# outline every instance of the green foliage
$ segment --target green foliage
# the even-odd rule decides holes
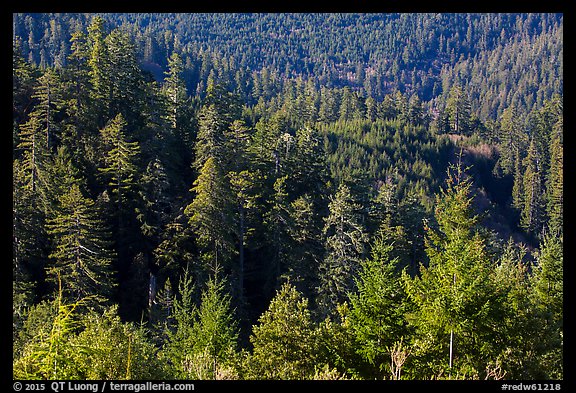
[[[230,378],[234,371],[232,367],[235,361],[238,336],[238,327],[231,308],[231,298],[225,288],[225,281],[219,280],[216,276],[207,281],[206,288],[202,294],[200,306],[197,313],[197,320],[193,326],[192,333],[194,337],[194,345],[192,350],[198,361],[195,378],[204,379],[213,379]]]
[[[91,311],[79,313],[79,309],[85,306],[84,299],[74,303],[64,303],[59,299],[50,303],[44,303],[29,311],[25,328],[20,337],[23,348],[19,356],[14,359],[14,377],[20,379],[88,379],[92,380],[103,379],[155,379],[164,377],[160,372],[161,368],[155,355],[155,349],[149,340],[143,327],[137,327],[130,323],[122,323],[118,317],[116,307],[109,308],[102,314]]]
[[[213,276],[209,279],[202,293],[199,308],[193,301],[193,289],[192,278],[186,270],[180,282],[180,299],[175,299],[173,310],[174,326],[166,326],[167,342],[160,357],[167,363],[166,369],[173,378],[182,379],[226,379],[233,378],[236,374],[238,328],[233,316],[230,294],[226,293],[225,282]]]
[[[499,364],[504,377],[508,379],[523,379],[536,372],[538,366],[538,356],[534,350],[538,345],[540,325],[532,294],[533,286],[529,272],[529,268],[524,260],[527,252],[525,248],[516,246],[511,238],[503,249],[498,261],[498,265],[495,270],[494,279],[497,286],[503,297],[502,306],[502,312],[499,326],[501,345],[501,353],[496,360]]]
[[[98,295],[100,298],[109,299],[115,286],[112,267],[112,261],[114,257],[111,247],[110,236],[106,229],[92,200],[83,196],[79,186],[75,183],[69,190],[59,198],[60,205],[59,214],[47,222],[47,233],[53,237],[54,245],[54,250],[49,256],[54,262],[49,271],[49,275],[56,275],[63,280],[64,295],[77,299]]]
[[[326,254],[320,266],[318,294],[318,302],[323,314],[326,315],[335,309],[337,304],[345,300],[348,293],[355,290],[354,281],[360,266],[360,262],[365,250],[367,238],[360,215],[360,205],[356,203],[348,187],[342,183],[331,201],[329,207],[330,214],[325,220],[323,232],[326,237],[325,249]]]
[[[46,179],[45,170],[48,154],[48,147],[46,138],[42,131],[39,116],[31,116],[29,120],[20,126],[19,142],[16,148],[21,153],[21,163],[25,176],[26,185],[36,196],[45,199],[46,187]]]
[[[13,376],[25,378],[200,379],[494,378],[529,379],[563,378],[563,191],[562,14],[34,14],[14,13],[13,20]],[[457,161],[471,168],[445,174],[447,166]],[[54,279],[59,275],[62,288],[54,302]]]
[[[356,340],[356,335],[351,322],[349,303],[343,303],[337,307],[336,312],[319,323],[316,329],[319,347],[317,364],[324,364],[323,369],[326,370],[331,368],[336,371],[346,379],[362,379],[364,375],[368,375],[372,368],[366,358],[360,355],[357,350],[358,343]],[[319,379],[318,372],[322,373],[321,368],[316,365],[316,373],[313,379]]]
[[[195,181],[191,190],[195,195],[194,200],[185,208],[185,213],[189,218],[189,223],[197,236],[197,240],[204,254],[205,264],[213,269],[217,266],[226,266],[230,261],[231,254],[234,251],[229,229],[231,224],[232,214],[231,215],[232,203],[229,183],[223,173],[215,157],[209,157],[204,164],[198,177]]]
[[[555,125],[551,137],[550,148],[550,166],[549,173],[546,184],[546,211],[549,218],[548,226],[552,232],[557,231],[561,234],[563,230],[563,162],[563,121],[561,118]]]
[[[390,259],[392,246],[384,244],[384,238],[380,237],[373,242],[371,257],[362,261],[357,281],[358,292],[350,296],[351,309],[349,314],[350,326],[356,337],[356,349],[368,363],[374,366],[375,373],[373,377],[380,378],[386,373],[391,361],[390,354],[394,344],[407,332],[404,315],[407,310],[403,302],[404,295],[399,272],[396,266],[398,259]]]
[[[534,275],[534,292],[537,311],[542,324],[538,334],[540,341],[537,347],[539,358],[539,372],[542,377],[553,379],[563,377],[563,345],[564,341],[563,318],[564,293],[563,288],[563,237],[557,233],[551,232],[544,234],[537,257],[537,264]]]
[[[495,359],[498,349],[496,335],[502,298],[492,279],[493,265],[488,256],[485,244],[477,229],[478,216],[473,215],[470,192],[471,182],[463,178],[464,174],[459,167],[455,172],[449,172],[447,187],[437,198],[435,214],[439,229],[427,228],[426,251],[429,257],[429,266],[422,265],[419,276],[412,278],[404,274],[403,278],[407,295],[416,308],[406,316],[408,322],[415,330],[413,345],[413,361],[418,373],[423,371],[429,375],[465,378],[482,377],[486,371],[488,364]],[[422,373],[412,377],[422,377]]]
[[[310,194],[306,194],[293,201],[290,205],[289,214],[290,214],[289,221],[291,224],[288,230],[292,245],[290,255],[287,262],[287,270],[285,274],[286,278],[305,296],[309,297],[313,295],[314,289],[317,284],[316,272],[319,265],[322,247],[321,238],[321,229],[318,218],[318,213],[314,205],[314,199]]]
[[[291,284],[285,283],[279,290],[269,306],[259,319],[259,324],[254,326],[250,340],[253,345],[253,350],[248,359],[248,365],[247,378],[264,379],[307,379],[313,377],[317,350],[315,331],[308,308],[308,300],[301,295]]]
[[[55,313],[42,314],[43,307],[39,307],[31,315],[38,316],[44,320],[39,329],[34,329],[34,325],[26,333],[34,332],[34,336],[22,343],[23,347],[21,354],[18,358],[13,359],[13,376],[18,379],[81,379],[83,374],[74,360],[77,350],[70,345],[70,340],[81,326],[76,314],[76,308],[82,305],[82,300],[75,303],[63,304],[59,296],[54,302]]]
[[[524,190],[523,201],[520,224],[525,230],[531,233],[537,233],[541,229],[544,209],[542,177],[540,173],[540,167],[539,163],[542,159],[538,154],[534,140],[532,140],[529,147],[527,156],[523,162],[524,172],[522,189]]]
[[[122,115],[118,114],[101,132],[102,139],[107,152],[105,158],[103,167],[98,169],[108,180],[108,186],[110,186],[112,192],[116,197],[119,204],[126,202],[127,196],[132,190],[135,184],[137,171],[136,160],[140,150],[138,142],[129,142],[124,130],[127,124]]]
[[[70,347],[79,349],[77,355],[73,358],[84,379],[97,380],[110,379],[125,380],[161,379],[167,377],[162,372],[162,366],[156,355],[156,349],[148,337],[148,332],[144,326],[136,326],[132,323],[123,323],[118,316],[116,307],[112,307],[101,314],[90,314],[84,317],[83,323],[86,328],[70,341]]]
[[[193,294],[194,290],[193,278],[187,268],[180,279],[179,286],[179,298],[174,297],[172,316],[173,324],[165,324],[165,329],[166,341],[161,356],[165,360],[164,365],[170,370],[169,374],[179,379],[185,379],[191,372],[187,366],[187,356],[193,346],[193,342],[194,338],[192,332],[196,310]]]

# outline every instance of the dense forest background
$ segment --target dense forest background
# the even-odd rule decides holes
[[[563,14],[57,14],[13,14],[13,365],[15,378],[90,379],[563,379]]]

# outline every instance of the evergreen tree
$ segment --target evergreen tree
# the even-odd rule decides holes
[[[215,157],[209,157],[205,162],[191,190],[194,194],[194,200],[185,208],[185,213],[189,218],[189,223],[197,237],[198,244],[201,248],[205,268],[213,269],[217,266],[229,268],[230,259],[234,250],[234,244],[231,235],[232,203],[229,183],[217,163]]]
[[[527,378],[539,369],[539,355],[534,349],[539,346],[541,326],[532,293],[533,287],[528,264],[524,261],[527,251],[524,246],[516,244],[510,239],[503,249],[498,261],[498,265],[495,270],[494,281],[505,298],[502,303],[502,311],[501,322],[498,328],[501,334],[501,353],[494,361],[494,369],[500,368],[500,373],[507,379],[522,379]]]
[[[231,189],[235,203],[234,221],[235,227],[234,232],[237,238],[239,261],[238,266],[233,268],[237,275],[237,295],[240,300],[244,295],[245,257],[245,249],[246,245],[254,231],[255,219],[254,215],[258,210],[258,200],[260,196],[258,193],[258,174],[245,170],[240,172],[232,171],[228,173]]]
[[[217,166],[222,170],[224,170],[226,155],[224,131],[227,125],[214,104],[208,105],[205,104],[201,109],[198,115],[198,133],[195,148],[195,155],[194,168],[200,170],[210,158],[214,159]]]
[[[38,80],[38,84],[32,97],[39,100],[31,116],[37,116],[45,133],[46,145],[49,150],[56,145],[57,140],[60,136],[59,124],[56,120],[56,116],[63,106],[63,86],[59,76],[53,69],[47,69],[44,73]]]
[[[21,152],[21,163],[25,176],[27,187],[35,194],[39,196],[45,195],[47,182],[45,169],[49,154],[45,136],[43,135],[40,120],[38,116],[32,116],[28,121],[20,126],[19,143],[15,148]]]
[[[403,303],[403,291],[400,275],[395,267],[399,259],[390,259],[392,246],[386,244],[382,237],[376,237],[373,244],[371,257],[361,262],[361,268],[357,281],[358,292],[350,295],[351,308],[349,318],[350,326],[356,337],[357,350],[374,368],[372,377],[382,378],[391,362],[390,353],[394,346],[407,331],[404,320],[405,307]]]
[[[498,164],[504,175],[514,173],[514,165],[521,151],[523,151],[523,140],[521,120],[517,108],[513,106],[507,108],[504,110],[500,119],[499,136],[500,156],[498,162]]]
[[[49,180],[50,185],[49,196],[50,200],[48,216],[53,215],[55,210],[57,212],[59,203],[58,200],[61,196],[68,192],[73,184],[77,184],[82,186],[85,182],[81,175],[80,170],[74,165],[72,156],[64,144],[63,146],[58,147],[47,169],[47,177]]]
[[[148,311],[149,321],[153,335],[158,341],[160,345],[164,345],[167,339],[166,332],[171,331],[174,327],[174,304],[175,298],[170,278],[168,276],[162,288],[155,293],[153,297],[149,297],[149,306]]]
[[[233,377],[235,373],[234,369],[238,336],[238,326],[233,317],[233,311],[231,305],[231,296],[226,293],[225,282],[214,276],[209,279],[201,297],[201,301],[192,330],[194,340],[193,349],[197,363],[195,379],[228,379]]]
[[[24,347],[20,356],[13,360],[14,377],[21,379],[58,379],[62,378],[71,380],[122,379],[157,379],[166,378],[155,355],[154,347],[148,338],[144,328],[121,322],[116,307],[106,309],[103,314],[92,312],[82,312],[86,303],[82,300],[69,304],[59,297],[50,303],[41,303],[30,312],[27,321],[29,338],[23,343]],[[34,327],[35,323],[41,326]]]
[[[289,176],[283,176],[274,181],[274,195],[273,193],[270,209],[265,214],[263,223],[266,229],[266,238],[270,247],[271,253],[267,268],[266,276],[268,287],[277,289],[278,285],[278,281],[286,269],[292,250],[292,244],[288,233],[290,225],[290,213],[289,196],[286,189],[286,183]]]
[[[461,169],[457,168],[455,173],[449,171],[446,189],[436,198],[435,218],[438,224],[438,229],[427,228],[426,252],[430,260],[428,268],[421,264],[420,275],[411,279],[405,272],[403,277],[407,295],[416,308],[406,316],[408,322],[415,330],[413,345],[413,362],[419,375],[433,375],[454,378],[483,377],[490,360],[496,357],[498,348],[495,339],[500,306],[502,298],[491,277],[493,267],[488,255],[484,241],[477,229],[479,217],[472,211],[471,181],[463,179]]]
[[[289,172],[290,176],[290,182],[293,186],[294,195],[302,195],[307,192],[316,192],[320,195],[325,194],[325,186],[328,176],[326,169],[326,158],[323,144],[318,131],[311,127],[305,127],[297,130],[295,138],[296,148],[294,159]]]
[[[385,244],[393,246],[390,252],[392,258],[398,258],[398,262],[400,266],[406,266],[411,262],[410,247],[408,235],[402,222],[407,220],[409,215],[405,212],[397,198],[397,185],[388,177],[385,183],[381,185],[376,196],[373,201],[369,215],[370,231],[383,240]]]
[[[64,293],[74,299],[78,299],[96,295],[104,299],[110,299],[115,285],[115,280],[112,269],[112,263],[114,255],[111,249],[110,235],[101,219],[93,201],[83,196],[78,184],[73,184],[68,192],[60,197],[59,215],[47,222],[47,233],[53,237],[54,245],[54,250],[49,256],[54,261],[49,270],[50,275],[59,275],[62,280]]]
[[[326,254],[320,266],[319,278],[320,282],[318,289],[318,303],[321,313],[325,315],[335,310],[337,304],[342,302],[346,299],[347,295],[355,289],[354,280],[359,269],[367,238],[359,211],[361,207],[354,199],[347,185],[341,184],[336,193],[331,199],[329,206],[329,214],[325,221],[323,232],[325,236],[325,246]]]
[[[77,314],[76,308],[82,306],[82,301],[70,303],[64,302],[60,294],[49,307],[54,309],[43,317],[46,319],[40,327],[36,329],[34,337],[25,343],[20,356],[13,360],[14,377],[20,379],[80,379],[82,376],[74,362],[74,353],[78,351],[69,345],[69,341],[79,327],[79,323],[75,318]],[[41,311],[45,307],[41,304],[34,308]],[[36,313],[30,313],[31,317]]]
[[[137,207],[136,211],[142,234],[148,238],[154,244],[158,244],[161,232],[169,220],[169,212],[171,204],[169,195],[170,185],[166,171],[161,161],[157,158],[147,164],[146,170],[142,175],[138,192],[143,203],[141,207]]]
[[[542,158],[539,156],[534,139],[532,139],[527,155],[523,162],[524,171],[523,176],[523,182],[522,186],[524,193],[522,200],[523,202],[521,213],[520,225],[530,234],[537,235],[542,228],[544,208],[542,176]]]
[[[320,92],[320,100],[318,114],[318,121],[325,123],[330,123],[337,120],[337,99],[333,89],[328,89],[324,86],[322,86]]]
[[[128,34],[118,29],[114,29],[104,40],[107,57],[106,69],[108,103],[107,114],[109,119],[118,114],[122,114],[127,123],[133,126],[142,124],[142,113],[141,108],[145,106],[144,95],[144,83],[141,71],[136,56],[136,49]]]
[[[539,355],[539,367],[535,374],[544,379],[553,378],[563,378],[563,353],[564,349],[563,312],[564,307],[563,284],[563,238],[557,233],[547,231],[542,238],[537,256],[537,264],[534,274],[534,295],[537,306],[537,311],[542,323],[537,333],[539,338],[536,348]]]
[[[313,376],[316,361],[317,345],[315,337],[315,331],[308,308],[308,300],[301,295],[291,284],[285,283],[277,292],[267,309],[259,319],[259,324],[254,326],[250,340],[253,346],[253,350],[248,360],[249,369],[247,377],[251,379],[307,379]]]
[[[13,164],[12,219],[12,240],[13,280],[15,319],[20,319],[20,307],[24,308],[34,300],[35,290],[39,283],[44,281],[44,270],[47,259],[47,237],[44,224],[46,217],[36,195],[27,184],[26,174],[20,160],[14,160]]]
[[[130,322],[122,322],[118,314],[117,306],[113,306],[102,313],[92,313],[82,316],[82,331],[71,339],[69,344],[71,348],[83,348],[82,352],[77,350],[72,358],[77,368],[81,371],[81,379],[88,380],[97,380],[108,379],[123,380],[164,379],[168,377],[156,355],[157,349],[149,339],[149,333],[143,325],[138,326]]]
[[[70,54],[68,58],[67,77],[71,84],[70,88],[72,97],[69,104],[74,114],[74,125],[78,133],[81,129],[81,120],[87,120],[86,117],[89,116],[88,110],[89,100],[89,94],[91,90],[88,62],[89,55],[87,37],[83,32],[79,31],[73,33],[70,39],[71,45]]]
[[[262,118],[255,124],[255,131],[248,149],[251,167],[256,169],[272,182],[278,178],[286,174],[281,170],[283,165],[281,152],[287,150],[282,148],[282,144],[286,145],[291,140],[291,136],[287,131],[288,126],[284,113],[278,112],[269,120]],[[285,135],[283,142],[281,138]]]
[[[306,194],[290,202],[289,215],[289,223],[288,232],[290,239],[291,250],[284,275],[291,284],[300,292],[305,296],[309,298],[314,295],[314,289],[318,285],[317,280],[318,268],[323,248],[322,239],[322,229],[319,224],[319,216],[314,205],[314,200],[310,194]]]
[[[470,117],[471,113],[470,103],[466,93],[460,85],[454,85],[450,90],[446,105],[446,109],[449,118],[451,130],[457,134],[466,135],[471,131]]]
[[[193,278],[187,266],[180,278],[178,288],[178,297],[174,297],[171,315],[173,321],[173,325],[169,324],[165,327],[166,340],[159,357],[164,360],[165,367],[168,369],[168,373],[175,378],[180,379],[188,379],[192,378],[193,370],[191,362],[192,358],[192,349],[194,345],[194,338],[193,331],[194,317],[197,311],[194,295],[194,285]]]
[[[104,40],[106,35],[104,28],[104,22],[103,18],[99,16],[95,16],[88,28],[88,34],[87,38],[89,55],[88,60],[90,83],[92,87],[91,96],[93,98],[94,110],[99,114],[97,127],[103,126],[107,114],[103,111],[108,109],[110,104],[110,98],[108,66],[108,51]]]
[[[168,102],[168,111],[169,121],[173,129],[176,130],[182,127],[181,122],[185,120],[180,117],[183,107],[187,100],[187,95],[185,82],[183,78],[183,61],[181,56],[174,52],[168,60],[168,69],[165,73],[165,77],[163,87],[163,91]]]
[[[224,164],[226,168],[237,173],[247,168],[249,162],[248,151],[248,145],[250,141],[250,131],[243,120],[235,120],[225,132],[224,134],[225,140],[226,154],[227,158]]]
[[[22,52],[22,42],[17,36],[13,43],[12,73],[13,89],[13,115],[15,124],[21,123],[28,109],[30,103],[33,90],[37,77],[36,73],[38,72],[31,64],[24,59]]]
[[[138,169],[136,161],[140,150],[139,144],[136,141],[130,142],[126,136],[125,131],[127,124],[122,115],[118,114],[115,118],[108,123],[106,127],[101,130],[101,136],[107,152],[104,161],[104,167],[99,168],[100,172],[108,178],[108,185],[116,199],[118,206],[119,214],[123,214],[123,205],[129,202],[129,196],[133,192],[136,185],[136,177]]]
[[[550,150],[550,167],[546,183],[546,211],[548,219],[547,225],[551,232],[559,231],[562,235],[563,227],[563,123],[561,119],[554,127],[554,132],[551,137]]]
[[[523,168],[523,164],[519,152],[513,155],[514,170],[514,174],[512,192],[512,206],[519,211],[521,211],[524,204],[524,191],[523,187],[524,179],[522,175]]]

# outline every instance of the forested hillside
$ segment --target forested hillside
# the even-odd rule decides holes
[[[13,377],[21,379],[563,379],[563,14],[466,14],[13,14]]]

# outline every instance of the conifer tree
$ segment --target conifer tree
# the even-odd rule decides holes
[[[250,340],[254,348],[248,360],[248,379],[305,379],[313,377],[317,353],[317,342],[315,338],[315,330],[308,307],[308,300],[301,295],[291,284],[285,283],[277,292],[267,309],[259,319],[259,324],[254,326]]]
[[[169,119],[172,129],[176,130],[182,126],[181,122],[185,119],[180,119],[180,114],[187,99],[187,95],[185,82],[183,78],[183,64],[182,57],[174,52],[168,60],[168,69],[165,73],[165,77],[163,86],[163,90],[168,102],[168,113]]]
[[[550,148],[550,167],[546,183],[546,211],[548,219],[547,225],[551,232],[558,231],[561,235],[563,231],[563,141],[563,123],[561,119],[555,126],[551,137]]]
[[[302,195],[307,192],[313,192],[321,195],[325,193],[325,186],[328,176],[326,169],[326,158],[324,148],[319,134],[317,130],[310,126],[306,126],[297,130],[295,138],[296,149],[293,161],[289,169],[290,181],[293,185],[291,189],[295,195]]]
[[[106,68],[108,104],[107,113],[109,120],[118,114],[122,114],[125,119],[131,126],[142,125],[142,113],[141,108],[145,106],[144,95],[144,84],[142,75],[136,55],[136,49],[128,34],[119,29],[115,29],[103,39],[106,47],[107,59]]]
[[[512,193],[512,206],[519,211],[521,211],[524,204],[524,191],[523,187],[524,179],[522,175],[523,167],[522,160],[518,151],[513,156],[514,169],[514,173]]]
[[[235,361],[238,337],[238,326],[234,318],[231,303],[231,296],[226,292],[225,283],[216,276],[210,277],[202,294],[200,303],[192,330],[194,339],[193,350],[197,359],[196,374],[195,378],[204,379],[213,379],[230,378],[234,372],[233,368]]]
[[[169,196],[170,184],[166,171],[161,161],[157,157],[147,165],[145,172],[142,175],[138,192],[143,203],[142,205],[136,208],[137,218],[141,225],[141,231],[153,244],[157,244],[162,230],[169,220],[168,212],[170,208],[170,200]]]
[[[503,295],[501,323],[498,328],[501,335],[501,352],[494,360],[494,366],[499,366],[506,379],[522,379],[527,378],[540,368],[539,362],[540,354],[533,350],[539,346],[541,326],[534,298],[532,280],[528,264],[524,261],[527,251],[525,246],[516,244],[511,239],[504,245],[495,270],[494,281]]]
[[[60,197],[59,215],[47,222],[47,233],[52,236],[54,244],[54,250],[49,257],[54,261],[49,270],[50,275],[57,275],[61,277],[64,293],[74,299],[79,299],[89,296],[97,296],[103,299],[110,299],[115,285],[115,279],[113,274],[112,265],[114,254],[111,248],[110,235],[101,219],[93,201],[83,195],[78,184],[73,184],[67,193]]]
[[[33,338],[25,343],[20,357],[13,360],[13,374],[15,378],[24,379],[79,379],[83,376],[74,362],[74,356],[75,350],[69,345],[69,341],[79,327],[79,323],[75,318],[78,313],[76,309],[83,305],[83,301],[71,302],[65,302],[61,293],[48,307],[52,309],[45,324],[37,329]],[[43,305],[36,305],[35,310],[41,310]]]
[[[215,160],[214,164],[224,171],[226,156],[224,131],[227,125],[214,104],[211,105],[204,105],[200,110],[198,117],[198,133],[195,148],[195,155],[194,168],[200,170],[210,158]]]
[[[62,195],[68,192],[73,184],[78,184],[82,186],[85,181],[82,177],[79,169],[74,165],[72,156],[66,146],[62,145],[57,148],[47,169],[47,175],[50,185],[50,189],[49,193],[50,203],[48,214],[49,216],[53,214],[55,209],[57,211],[59,203],[58,200]]]
[[[257,186],[258,174],[246,170],[240,172],[230,171],[227,176],[228,176],[232,193],[232,197],[235,206],[233,218],[234,224],[234,232],[237,238],[238,250],[238,266],[233,266],[233,271],[237,273],[235,278],[236,294],[238,299],[241,299],[244,295],[245,259],[245,248],[247,242],[254,231],[254,214],[257,210],[258,206],[257,202],[259,197]]]
[[[229,183],[217,163],[215,157],[209,157],[205,162],[191,190],[194,194],[194,200],[185,208],[185,213],[189,218],[189,223],[197,237],[198,244],[201,248],[204,260],[204,267],[213,269],[217,266],[229,268],[230,258],[235,249],[231,235],[232,203]]]
[[[522,199],[523,203],[521,214],[520,224],[529,234],[538,235],[542,225],[544,209],[542,174],[542,157],[540,157],[536,148],[536,141],[532,139],[527,155],[523,162],[524,171],[523,176],[523,182],[522,186],[524,194]]]
[[[501,168],[504,175],[514,173],[514,166],[520,151],[523,151],[523,137],[519,114],[517,109],[514,105],[505,109],[502,114],[500,119],[499,136],[500,156],[498,162],[499,167]]]
[[[470,118],[470,103],[466,93],[460,85],[456,84],[450,90],[446,105],[446,110],[448,114],[450,123],[450,127],[452,131],[458,134],[466,135],[471,131]]]
[[[108,67],[108,54],[107,47],[104,40],[106,35],[104,28],[104,22],[103,18],[99,16],[95,16],[88,28],[88,33],[87,38],[89,55],[88,60],[90,83],[92,87],[91,95],[94,99],[95,109],[99,116],[99,122],[97,126],[101,127],[103,120],[108,113],[103,112],[109,108],[110,100],[109,80]]]
[[[122,205],[126,203],[136,184],[137,168],[136,162],[140,149],[139,145],[137,141],[130,142],[125,134],[127,124],[122,115],[118,114],[115,118],[108,123],[106,127],[101,130],[101,136],[106,148],[106,156],[104,160],[104,167],[99,168],[100,172],[108,178],[108,185],[116,199],[120,213],[122,213]]]
[[[76,132],[81,132],[81,120],[85,120],[88,115],[89,95],[91,90],[88,61],[89,55],[87,37],[83,32],[79,31],[73,33],[70,39],[71,45],[70,54],[68,58],[67,77],[71,84],[70,88],[72,97],[69,104],[73,113]],[[82,126],[87,127],[83,123]]]
[[[317,280],[318,268],[323,248],[322,239],[322,229],[319,223],[319,216],[314,205],[314,200],[309,193],[297,198],[290,204],[288,233],[291,241],[290,256],[287,261],[286,271],[284,275],[291,284],[295,286],[297,290],[305,296],[309,298],[314,295],[314,289],[318,285]]]
[[[198,131],[195,149],[196,156],[194,162],[194,166],[198,171],[209,157],[215,157],[220,165],[226,165],[226,153],[225,148],[226,138],[225,133],[235,120],[239,119],[241,112],[241,104],[238,95],[230,91],[227,85],[220,83],[216,83],[213,79],[209,79],[205,97],[202,103],[198,116]]]
[[[37,196],[29,186],[27,174],[19,159],[13,161],[12,222],[12,253],[13,273],[14,316],[17,321],[21,316],[20,312],[34,297],[36,286],[43,281],[45,267],[48,253],[46,241],[47,237],[44,224],[46,216]],[[20,323],[15,320],[15,324]]]
[[[23,119],[28,106],[30,103],[34,85],[36,81],[38,70],[24,59],[22,52],[22,40],[17,37],[13,42],[12,72],[13,92],[13,98],[14,122],[20,124]]]
[[[404,297],[400,274],[397,269],[398,258],[390,258],[392,246],[385,243],[384,237],[376,237],[372,246],[371,257],[361,262],[361,269],[356,280],[358,291],[350,295],[351,310],[349,316],[349,322],[352,330],[356,336],[357,350],[365,360],[373,366],[373,377],[381,378],[388,373],[388,369],[391,362],[390,353],[394,346],[407,332],[404,314],[406,307],[403,303]]]
[[[542,238],[537,256],[537,263],[533,277],[534,293],[537,313],[540,318],[541,324],[537,334],[540,339],[536,347],[539,355],[539,367],[535,374],[544,379],[553,378],[563,378],[564,331],[563,326],[564,317],[563,312],[564,308],[563,283],[563,237],[557,232],[546,232]]]
[[[493,269],[484,241],[477,229],[479,217],[472,211],[471,181],[463,178],[463,174],[459,166],[455,173],[449,169],[447,187],[436,198],[435,216],[439,229],[427,228],[426,251],[429,258],[429,266],[421,265],[420,275],[412,279],[404,272],[403,277],[407,295],[416,308],[405,317],[415,330],[413,355],[419,371],[429,375],[446,375],[450,377],[483,376],[489,361],[496,357],[498,349],[495,339],[497,322],[502,299],[491,277]]]
[[[55,119],[57,113],[62,109],[63,103],[63,90],[62,83],[59,76],[54,69],[48,68],[38,80],[38,84],[32,97],[38,100],[38,104],[36,105],[32,116],[37,116],[44,130],[47,148],[50,149],[56,145],[57,138],[60,137],[59,125]]]
[[[149,298],[149,305],[148,312],[149,320],[154,337],[163,345],[167,339],[166,332],[174,328],[174,306],[175,298],[170,278],[168,276],[162,288],[157,292],[153,298]]]
[[[325,221],[323,232],[325,236],[325,246],[326,254],[320,266],[318,294],[318,302],[322,314],[326,315],[335,310],[337,304],[342,302],[347,298],[348,292],[355,290],[354,280],[360,266],[360,262],[365,250],[365,245],[367,241],[367,235],[362,224],[360,213],[360,206],[354,199],[347,185],[341,184],[329,205],[329,214]]]
[[[289,196],[286,189],[286,183],[289,176],[282,176],[274,181],[274,191],[269,211],[265,213],[263,223],[266,229],[265,237],[270,245],[270,255],[266,273],[266,277],[268,288],[277,288],[277,281],[285,270],[289,256],[291,252],[291,245],[288,233],[288,229],[290,225],[289,218]]]
[[[250,138],[250,130],[242,120],[234,120],[230,126],[226,129],[224,133],[226,152],[226,160],[224,163],[225,167],[230,171],[238,173],[246,169],[249,162],[248,149]]]
[[[163,347],[160,355],[169,371],[168,371],[174,378],[183,379],[191,378],[193,370],[191,366],[191,354],[194,343],[193,329],[194,317],[197,309],[194,294],[195,288],[192,275],[187,267],[179,279],[178,290],[178,296],[174,297],[171,313],[173,324],[166,324],[165,329],[166,341]]]
[[[45,190],[47,181],[45,172],[49,154],[45,136],[42,132],[41,123],[38,116],[31,116],[29,120],[20,126],[19,142],[15,149],[19,150],[22,157],[21,164],[26,177],[26,183],[32,192],[38,195]]]

